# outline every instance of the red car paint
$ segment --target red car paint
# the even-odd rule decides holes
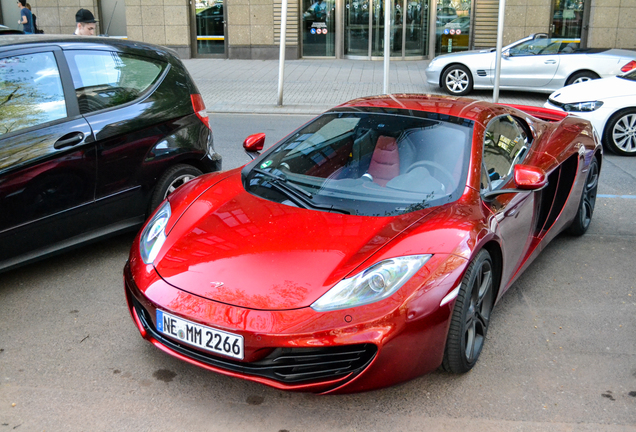
[[[392,216],[359,216],[304,209],[272,201],[248,193],[243,186],[240,169],[199,177],[168,197],[172,210],[166,240],[153,264],[145,264],[139,254],[139,235],[135,241],[124,274],[127,301],[132,316],[143,337],[168,354],[213,371],[266,384],[281,389],[323,393],[363,391],[395,384],[434,370],[441,364],[454,302],[441,301],[459,285],[469,263],[481,249],[488,249],[498,266],[497,301],[549,241],[571,223],[577,211],[590,160],[601,155],[601,148],[586,120],[554,115],[544,109],[530,111],[549,121],[541,120],[515,108],[460,98],[417,95],[396,95],[354,100],[340,107],[368,107],[422,111],[456,116],[474,121],[470,161],[466,183],[459,199],[451,203]],[[149,332],[140,319],[138,307],[143,307],[152,322],[157,308],[190,321],[243,336],[245,343],[245,356],[235,364],[250,364],[261,360],[278,348],[336,347],[357,344],[374,344],[378,351],[362,370],[332,379],[323,379],[297,384],[289,383],[207,363],[170,347]],[[550,179],[557,191],[551,199],[541,198],[539,192],[502,194],[486,202],[480,193],[484,131],[491,118],[508,114],[526,122],[534,141],[516,177],[520,188]],[[309,306],[341,280],[386,259],[417,254],[433,254],[429,261],[393,295],[375,303],[327,312],[317,312]],[[561,167],[566,162],[576,171],[569,181]]]

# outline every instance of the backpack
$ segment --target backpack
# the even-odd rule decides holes
[[[36,21],[36,15],[34,14],[32,14],[32,21],[33,33],[36,34],[42,34],[45,32],[42,30],[38,29]]]

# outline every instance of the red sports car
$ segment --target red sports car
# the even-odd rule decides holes
[[[405,381],[440,367],[450,372],[463,373],[473,368],[482,350],[494,305],[550,240],[563,231],[582,236],[592,219],[603,152],[598,137],[587,121],[542,108],[504,106],[462,98],[419,95],[394,95],[353,100],[322,114],[261,154],[265,134],[250,135],[243,145],[255,160],[240,169],[198,177],[168,196],[146,224],[133,245],[124,273],[126,295],[131,315],[143,337],[168,354],[213,371],[266,384],[281,389],[326,393],[364,391]]]

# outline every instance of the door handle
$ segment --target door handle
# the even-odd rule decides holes
[[[556,60],[547,60],[543,63],[548,64],[556,64]]]
[[[84,134],[81,132],[73,132],[63,136],[54,143],[54,149],[61,149],[67,147],[73,146],[82,142],[84,138]]]

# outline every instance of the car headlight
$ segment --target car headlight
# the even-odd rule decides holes
[[[167,200],[154,215],[145,227],[140,237],[139,245],[141,258],[145,264],[151,264],[153,263],[166,239],[166,234],[165,229],[170,218],[171,214],[171,208],[169,203]]]
[[[588,102],[568,103],[562,105],[562,109],[567,112],[588,112],[595,111],[603,105],[603,101],[586,101]]]
[[[393,294],[406,282],[429,260],[432,255],[416,255],[393,258],[383,261],[352,277],[342,280],[310,306],[317,312],[331,311],[369,304],[387,298]]]

